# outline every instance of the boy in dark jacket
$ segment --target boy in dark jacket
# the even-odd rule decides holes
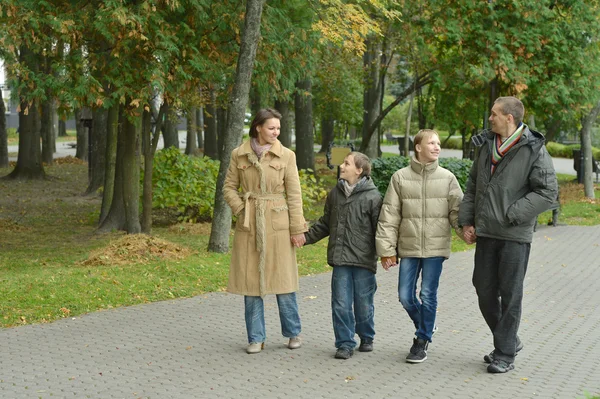
[[[355,334],[359,334],[360,340],[359,352],[369,352],[373,350],[374,328],[374,295],[377,288],[375,275],[377,267],[377,256],[375,248],[375,239],[378,217],[382,203],[382,198],[370,176],[371,166],[368,156],[358,152],[350,152],[340,167],[340,178],[337,184],[328,195],[324,209],[324,214],[311,228],[306,234],[306,244],[313,244],[329,235],[327,262],[333,268],[331,288],[332,292],[332,313],[336,352],[335,357],[339,359],[347,359],[352,356],[356,345]]]

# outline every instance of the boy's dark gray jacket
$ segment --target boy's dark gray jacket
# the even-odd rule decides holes
[[[306,235],[307,244],[313,244],[324,238],[329,236],[327,261],[330,266],[354,266],[366,268],[375,273],[377,269],[377,258],[375,246],[375,236],[379,214],[383,198],[369,176],[363,183],[359,183],[349,197],[345,197],[342,179],[329,193],[324,208],[324,214],[310,229]]]
[[[551,158],[544,144],[545,140],[543,135],[525,126],[521,139],[508,152],[497,165],[495,172],[491,174],[491,156],[496,134],[490,131],[477,136],[484,139],[471,169],[465,194],[459,210],[459,225],[464,226],[475,226],[477,236],[481,236],[519,242],[531,243],[533,234],[533,229],[537,216],[550,208],[557,198],[558,188],[556,176]]]

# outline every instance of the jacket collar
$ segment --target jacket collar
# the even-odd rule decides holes
[[[545,138],[542,133],[532,130],[525,124],[522,136],[518,144],[514,147],[519,147],[522,145],[529,145],[538,150],[545,142]],[[490,143],[490,145],[494,145],[494,141],[496,137],[496,133],[492,132],[491,130],[487,130],[483,135]]]
[[[276,140],[276,141],[271,147],[268,151],[269,152],[280,158],[283,156],[283,146],[279,140]],[[250,140],[246,140],[240,147],[239,155],[246,155],[250,153],[255,153],[252,149],[250,144]]]
[[[437,168],[439,163],[438,164],[438,160],[431,162],[427,164],[424,164],[420,162],[413,156],[411,159],[410,165],[412,170],[419,174],[426,174],[424,173],[430,174],[434,172]]]

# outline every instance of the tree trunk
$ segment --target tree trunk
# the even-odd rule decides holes
[[[0,90],[0,168],[5,168],[9,166],[8,147],[7,141],[8,139],[8,134],[6,124],[6,109],[2,94]]]
[[[544,121],[544,125],[546,130],[546,141],[555,141],[556,137],[556,136],[560,130],[561,121],[557,120],[551,120],[549,121]]]
[[[39,114],[36,102],[29,104],[23,101],[20,106],[19,117],[19,140],[18,157],[16,167],[7,177],[11,179],[21,179],[25,180],[44,179],[45,175],[41,159],[40,134],[38,127]]]
[[[152,228],[152,212],[153,184],[152,180],[153,176],[153,160],[157,147],[163,120],[163,116],[166,111],[166,103],[163,103],[158,112],[157,123],[153,133],[151,125],[151,113],[144,111],[142,121],[142,131],[143,143],[142,150],[144,158],[144,175],[143,184],[142,207],[142,214],[141,227],[142,233],[151,234]]]
[[[164,149],[172,147],[179,149],[179,141],[177,123],[178,125],[178,118],[174,109],[171,104],[168,104],[168,111],[166,114],[166,119],[164,123],[163,130],[163,139]]]
[[[195,107],[191,107],[188,111],[186,119],[187,121],[187,126],[186,143],[185,154],[187,155],[194,156],[198,155],[197,130],[196,116],[197,112]]]
[[[215,203],[213,220],[208,250],[214,252],[227,252],[229,248],[229,238],[231,226],[231,210],[225,201],[222,192],[225,178],[229,165],[230,158],[229,154],[240,144],[244,127],[244,119],[250,88],[251,80],[258,42],[260,35],[260,24],[262,11],[265,0],[246,0],[245,26],[242,35],[234,87],[230,98],[229,115],[227,122],[226,136],[224,142],[224,153],[227,154],[220,163],[215,196]]]
[[[100,233],[115,230],[123,230],[130,234],[140,233],[141,229],[139,213],[139,159],[138,152],[139,144],[138,140],[141,126],[141,118],[137,116],[135,122],[131,121],[132,116],[128,116],[123,113],[120,117],[121,125],[118,134],[117,153],[113,201],[107,216],[99,227]],[[141,107],[131,113],[135,115],[140,115]]]
[[[278,139],[285,147],[290,148],[292,147],[292,123],[290,109],[290,103],[286,100],[284,101],[276,100],[275,104],[275,108],[281,113],[282,117],[281,122],[280,120],[281,126],[280,135]]]
[[[373,122],[368,129],[366,137],[363,137],[362,143],[359,151],[364,152],[368,143],[375,131],[380,125],[382,121],[389,113],[392,110],[398,105],[416,89],[423,87],[431,82],[430,75],[429,71],[422,75],[418,76],[415,82],[412,82],[404,91],[397,95],[396,99],[384,109],[381,113]],[[364,139],[366,138],[370,139],[367,141]]]
[[[314,135],[312,119],[313,119],[312,100],[312,84],[310,79],[306,79],[301,81],[296,82],[295,107],[295,115],[296,151],[297,165],[299,169],[309,169],[314,170]]]
[[[583,180],[585,196],[594,200],[595,196],[593,178],[593,167],[592,163],[593,159],[591,133],[592,128],[600,112],[600,102],[598,102],[590,112],[583,120],[581,134],[581,149],[583,156],[583,164],[579,166],[581,167],[584,173]]]
[[[98,226],[102,225],[108,215],[112,205],[114,195],[116,166],[118,133],[119,129],[119,105],[117,104],[108,109],[107,118],[106,147],[105,155],[104,182],[103,196]]]
[[[6,177],[10,179],[22,179],[26,180],[41,179],[45,179],[45,172],[42,165],[40,142],[40,129],[38,103],[37,101],[27,101],[26,96],[25,87],[20,94],[19,123],[19,143],[18,156],[16,168]],[[19,59],[20,63],[24,65],[35,73],[37,73],[40,64],[37,56],[30,51],[26,46],[20,47]]]
[[[327,150],[330,144],[334,139],[334,120],[331,116],[331,113],[327,112],[323,117],[321,123],[321,148],[318,153],[325,153]]]
[[[261,99],[260,93],[257,87],[258,86],[251,86],[250,93],[250,109],[253,116],[257,114],[260,109],[262,108]]]
[[[204,149],[204,111],[203,107],[201,107],[196,110],[196,119],[198,146],[199,149]]]
[[[66,122],[65,120],[61,118],[58,123],[58,136],[61,137],[65,137],[67,136],[66,127]]]
[[[414,92],[410,97],[409,108],[407,113],[406,124],[405,136],[404,143],[404,147],[402,150],[402,155],[408,157],[410,156],[410,132],[412,113],[414,98]]]
[[[378,158],[379,136],[374,134],[369,135],[369,128],[380,114],[381,106],[381,94],[382,86],[380,77],[381,59],[381,42],[375,36],[369,36],[366,41],[367,48],[363,56],[363,65],[366,72],[364,87],[363,106],[363,129],[361,151],[371,158]]]
[[[90,168],[91,173],[89,177],[89,184],[86,190],[87,195],[96,193],[99,188],[103,186],[105,178],[106,156],[108,121],[108,110],[101,108],[92,110],[92,118],[91,135],[92,139],[89,144],[92,150],[92,159],[87,161],[91,163]]]
[[[218,160],[223,160],[223,158],[228,157],[224,153],[224,147],[225,131],[227,127],[227,109],[222,107],[217,108],[217,134],[218,140],[217,138],[218,152]],[[243,127],[242,130],[243,133]]]
[[[75,116],[76,130],[77,143],[76,148],[76,153],[75,157],[84,161],[88,161],[88,134],[87,129],[84,125],[82,119],[82,111],[80,108],[76,108],[74,112]]]
[[[423,98],[422,89],[423,88],[419,88],[417,91],[417,101],[418,117],[419,129],[426,129],[427,127],[427,121],[425,111],[425,106]]]
[[[54,140],[52,128],[52,113],[51,100],[46,99],[41,107],[41,127],[40,132],[42,143],[42,161],[48,165],[52,165],[53,161],[54,147]]]
[[[56,153],[56,140],[58,136],[58,123],[59,119],[58,115],[58,111],[57,109],[58,105],[56,100],[55,99],[52,103],[52,122],[51,120],[53,143],[53,153]]]
[[[204,119],[206,125],[204,145],[204,155],[212,159],[217,160],[218,158],[218,152],[217,135],[218,135],[217,126],[216,96],[214,90],[211,90],[211,102],[205,106]]]

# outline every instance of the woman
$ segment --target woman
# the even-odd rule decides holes
[[[305,241],[304,234],[308,229],[303,214],[300,182],[294,152],[284,147],[279,140],[281,114],[275,110],[267,108],[259,111],[253,119],[250,129],[250,140],[233,150],[223,190],[225,199],[237,217],[227,291],[245,296],[245,316],[248,339],[247,354],[259,353],[263,349],[266,338],[263,297],[268,294],[276,294],[278,303],[282,334],[289,339],[288,346],[292,350],[302,346],[299,336],[301,329],[296,293],[299,287],[295,248],[303,245]]]
[[[396,172],[392,177],[385,196],[378,222],[376,237],[377,252],[385,270],[397,265],[396,254],[401,258],[400,265],[398,290],[400,302],[412,320],[416,328],[415,339],[406,360],[410,363],[420,363],[427,359],[427,350],[434,331],[437,306],[437,293],[444,260],[450,256],[452,226],[462,238],[462,231],[458,224],[458,210],[463,194],[456,178],[451,172],[439,166],[440,142],[438,133],[434,130],[420,130],[414,139],[415,155],[411,160],[410,165]],[[417,281],[421,274],[420,302],[416,295]]]

